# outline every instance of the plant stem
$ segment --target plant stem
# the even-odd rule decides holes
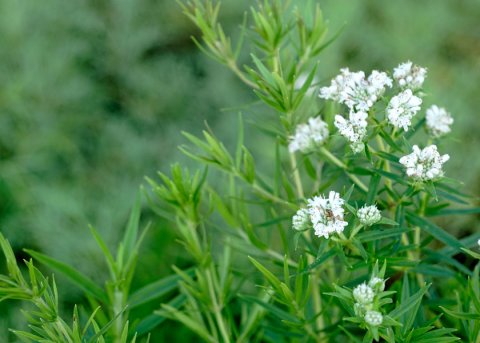
[[[348,167],[340,160],[324,147],[323,146],[320,150],[321,153],[331,162],[344,170],[348,177],[361,189],[366,192],[368,192],[368,188],[357,176],[352,174],[347,171]]]
[[[297,194],[299,199],[303,199],[304,197],[304,193],[302,183],[300,176],[299,170],[298,170],[296,158],[294,153],[289,153],[290,158],[290,162],[292,170],[294,181],[296,186]]]
[[[218,302],[214,289],[213,279],[212,277],[211,270],[207,269],[205,272],[207,279],[208,287],[210,294],[214,314],[221,334],[225,343],[230,343],[230,338],[228,333],[226,327],[221,311],[221,307]]]
[[[237,64],[236,61],[232,60],[228,60],[226,64],[237,76],[241,81],[250,87],[256,90],[260,89],[259,88],[256,84],[247,78],[243,72],[239,69]]]

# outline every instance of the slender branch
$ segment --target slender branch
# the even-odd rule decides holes
[[[321,153],[331,162],[337,166],[343,169],[347,175],[351,180],[353,182],[361,189],[366,192],[368,192],[368,187],[355,175],[348,172],[348,167],[340,160],[324,147],[320,148],[320,153]]]

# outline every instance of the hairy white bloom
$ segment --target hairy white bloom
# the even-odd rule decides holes
[[[375,292],[382,292],[385,288],[385,282],[382,278],[376,277],[372,277],[368,284],[374,291]]]
[[[306,124],[301,124],[297,126],[294,136],[290,138],[289,151],[293,153],[293,152],[300,151],[304,153],[310,152],[316,148],[324,143],[328,137],[329,133],[328,127],[326,123],[319,117],[310,118]]]
[[[445,110],[447,109],[443,108],[433,105],[426,111],[426,126],[428,131],[432,136],[437,137],[443,136],[451,131],[450,127],[454,121],[450,114]]]
[[[351,147],[354,153],[358,153],[364,148],[362,143],[367,133],[367,123],[368,113],[361,111],[355,112],[351,111],[348,120],[340,115],[336,115],[334,124],[337,128],[342,136],[348,139]]]
[[[427,69],[413,64],[410,60],[394,68],[393,77],[401,87],[416,89],[420,88],[423,84],[425,80],[427,72]]]
[[[368,111],[384,92],[386,87],[392,87],[392,81],[385,72],[372,71],[371,75],[366,80],[364,71],[352,72],[347,68],[342,68],[340,74],[333,79],[329,87],[324,87],[320,89],[320,98],[329,99],[346,104],[351,110],[364,111]]]
[[[414,95],[410,89],[406,89],[391,99],[386,109],[389,122],[396,128],[403,128],[406,132],[411,124],[411,120],[420,109],[420,105],[422,104],[422,99]]]
[[[297,213],[293,216],[292,221],[292,225],[294,230],[299,231],[304,231],[308,229],[311,224],[309,212],[306,208],[302,208],[297,211]]]
[[[344,231],[344,227],[348,225],[348,222],[344,221],[344,209],[343,207],[344,201],[337,192],[330,191],[328,198],[324,198],[323,196],[316,196],[308,201],[308,207],[310,218],[317,236],[328,238],[333,233],[339,233]]]
[[[423,181],[432,180],[443,176],[442,164],[449,160],[449,154],[440,155],[435,144],[428,146],[422,150],[417,145],[413,145],[413,153],[400,158],[399,162],[406,167],[406,172],[408,176],[419,181]]]
[[[367,311],[364,318],[366,323],[372,326],[378,326],[382,324],[383,320],[383,316],[380,312],[376,311]]]
[[[375,294],[372,288],[365,283],[363,283],[359,285],[353,290],[353,295],[356,301],[360,304],[364,305],[372,303],[374,299]]]
[[[361,224],[368,226],[375,224],[381,220],[381,214],[376,205],[367,206],[365,205],[357,211],[357,215]]]

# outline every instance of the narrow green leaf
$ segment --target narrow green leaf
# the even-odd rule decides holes
[[[105,303],[108,303],[108,299],[104,290],[97,285],[91,280],[87,277],[75,269],[63,263],[43,254],[28,249],[24,249],[25,253],[26,252],[39,262],[47,266],[53,270],[59,272],[65,276],[77,286],[84,291],[95,298]]]
[[[136,307],[163,296],[167,294],[178,287],[178,282],[183,278],[179,275],[175,274],[163,278],[147,285],[141,288],[136,291],[130,296],[128,301],[129,309],[132,309]],[[193,268],[183,271],[192,277],[194,273]]]
[[[463,247],[462,243],[455,238],[455,237],[436,225],[421,217],[409,211],[407,214],[408,221],[414,225],[419,226],[420,228],[434,237],[438,240],[451,247],[459,249]]]

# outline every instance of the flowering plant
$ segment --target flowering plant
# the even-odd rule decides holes
[[[39,294],[35,275],[39,275],[30,262],[31,286],[20,278],[6,241],[2,239],[10,274],[0,279],[0,291],[7,297],[29,300],[39,307],[49,304],[53,314],[47,318],[35,312],[28,314],[36,333],[18,333],[26,339],[78,342],[111,340],[117,342],[134,341],[167,319],[176,320],[206,342],[373,342],[429,342],[480,341],[480,321],[479,254],[474,251],[479,235],[473,234],[459,240],[446,229],[439,226],[429,217],[477,212],[470,197],[459,190],[460,183],[446,177],[443,168],[448,159],[442,137],[450,132],[453,119],[447,111],[437,106],[422,110],[425,95],[423,86],[428,70],[409,62],[400,64],[391,71],[353,72],[345,68],[326,85],[318,81],[317,68],[319,55],[336,37],[329,38],[319,7],[306,2],[293,8],[289,2],[260,0],[241,32],[240,42],[236,48],[218,21],[220,4],[209,0],[193,0],[180,5],[201,33],[201,41],[194,40],[204,52],[230,69],[260,100],[261,111],[254,107],[238,117],[238,135],[236,147],[231,151],[208,128],[200,138],[185,132],[189,144],[180,148],[184,153],[207,168],[193,173],[173,165],[171,178],[160,173],[159,180],[148,179],[149,191],[144,192],[153,211],[174,223],[181,245],[190,258],[191,269],[174,268],[175,274],[131,293],[130,288],[141,239],[137,233],[141,205],[138,201],[115,259],[95,231],[91,230],[105,254],[111,276],[104,290],[73,269],[39,253],[30,251],[33,258],[66,275],[86,292],[92,304],[106,308],[101,317],[94,311],[83,330],[60,321],[55,304],[56,290],[42,277],[43,292]],[[139,318],[130,310],[171,293],[175,293],[149,316]],[[253,156],[260,153],[247,143],[256,139],[269,146],[265,162]],[[250,43],[251,63],[240,68],[239,57],[245,42]],[[251,119],[248,131],[244,130],[244,116]],[[423,127],[428,136],[427,142],[420,137]],[[12,295],[11,290],[21,288],[27,291]],[[452,288],[460,290],[455,297]],[[459,263],[460,257],[469,263]]]

